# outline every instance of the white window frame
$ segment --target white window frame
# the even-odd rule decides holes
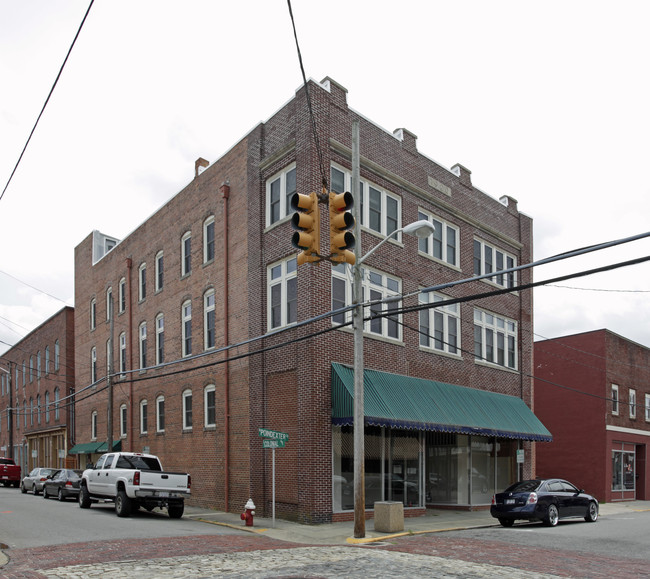
[[[204,322],[204,350],[214,349],[216,346],[216,297],[214,289],[209,289],[204,294],[203,298],[204,310],[204,314],[203,318]],[[212,333],[212,339],[210,344],[210,333]]]
[[[50,396],[49,391],[46,391],[45,394],[44,398],[45,408],[45,422],[48,423],[50,422]]]
[[[636,390],[631,388],[629,390],[629,416],[632,420],[636,418]]]
[[[146,322],[142,322],[138,328],[138,334],[139,356],[139,363],[140,369],[146,368],[147,360],[146,361],[147,351],[147,326]]]
[[[181,238],[181,277],[188,276],[191,272],[191,244],[192,238],[191,231],[187,231]]]
[[[158,292],[162,290],[164,286],[164,255],[162,250],[156,254],[155,261],[155,281],[154,285],[155,287],[155,291]]]
[[[138,299],[140,302],[146,299],[146,261],[140,264],[138,271]]]
[[[106,370],[107,376],[113,373],[114,371],[112,356],[112,345],[110,337],[106,342]]]
[[[55,354],[54,371],[58,371],[60,367],[60,346],[58,338],[55,342]]]
[[[443,353],[460,357],[462,352],[461,345],[461,320],[460,303],[448,305],[442,305],[419,310],[419,344],[421,348],[439,353]],[[448,300],[448,296],[434,292],[424,292],[419,295],[419,304],[434,304]]]
[[[140,425],[140,434],[148,434],[148,403],[146,399],[140,401],[139,407]]]
[[[203,227],[203,262],[204,264],[212,262],[214,260],[216,252],[215,241],[216,234],[215,229],[215,218],[213,214],[204,220]],[[210,227],[212,232],[212,238],[210,242],[208,234]],[[210,256],[210,248],[212,254]]]
[[[122,404],[119,409],[120,425],[120,438],[127,438],[127,404]]]
[[[60,391],[59,387],[56,387],[54,391],[54,396],[55,420],[57,423],[60,419]],[[18,423],[19,425],[19,420]]]
[[[297,320],[297,260],[295,256],[272,264],[267,267],[267,325],[268,331],[295,324]],[[275,296],[279,296],[279,304],[273,302]]]
[[[155,323],[155,334],[156,352],[155,357],[156,361],[156,365],[161,365],[164,361],[164,317],[162,313],[161,313],[156,316]]]
[[[392,241],[401,242],[401,232],[396,235],[390,235],[402,227],[402,200],[400,196],[362,177],[360,181],[361,191],[361,227],[368,231],[387,237]],[[352,179],[351,172],[340,165],[332,163],[330,172],[331,178],[331,190],[340,193],[347,191],[352,191]],[[380,194],[380,206],[379,229],[370,226],[370,192],[371,188]],[[389,201],[395,202],[396,210],[396,215],[389,215]],[[338,184],[341,179],[340,173],[343,173],[343,187]],[[334,179],[334,171],[339,171],[338,177]],[[355,204],[360,200],[354,199]],[[337,191],[342,187],[344,191]],[[393,221],[392,227],[388,225]]]
[[[204,388],[204,424],[205,428],[212,428],[216,427],[216,389],[215,385],[211,384]],[[212,407],[213,411],[214,419],[213,421],[209,415],[209,409]],[[213,403],[211,406],[207,401],[212,394]]]
[[[119,335],[119,364],[120,378],[125,380],[126,376],[125,373],[127,369],[126,366],[126,335],[124,332]]]
[[[108,287],[106,291],[106,321],[110,321],[112,313],[112,287]]]
[[[164,395],[159,395],[156,399],[156,432],[159,433],[165,432],[165,399]]]
[[[475,362],[501,368],[517,370],[519,354],[518,349],[518,325],[517,321],[481,308],[474,308],[474,346]],[[503,363],[499,363],[499,336],[503,336]],[[510,344],[512,344],[512,352],[513,360],[510,364]],[[477,332],[480,332],[480,343],[478,339]]]
[[[45,376],[49,375],[50,371],[50,351],[49,346],[45,346]]]
[[[484,275],[503,270],[517,267],[517,260],[516,256],[478,238],[474,238],[473,245],[473,271],[475,276]],[[497,275],[480,280],[506,288],[515,288],[517,285],[517,272],[510,272],[512,273]],[[485,258],[489,253],[491,261],[489,269]],[[476,257],[477,247],[479,248],[480,256]],[[500,268],[498,262],[500,255],[502,263]]]
[[[613,415],[619,415],[619,404],[620,400],[619,395],[619,386],[615,384],[612,384],[611,387],[612,414]]]
[[[296,169],[295,161],[283,169],[266,180],[266,228],[282,221],[293,213],[293,209],[290,206],[290,198],[297,190],[296,184],[297,180]],[[277,216],[272,216],[272,190],[277,183],[279,198],[277,201]],[[292,178],[286,179],[290,174],[292,174]],[[287,188],[288,181],[290,183],[289,190]]]
[[[96,410],[94,410],[91,414],[91,440],[96,441],[97,439],[97,419],[98,415]]]
[[[95,384],[97,381],[97,351],[95,346],[91,350],[91,384]]]
[[[402,292],[402,280],[379,270],[363,266],[362,271],[362,276],[363,303],[373,300],[373,304],[364,308],[364,319],[366,319],[363,330],[367,336],[381,337],[393,341],[402,342],[403,338],[402,325],[402,315],[398,313],[395,319],[387,316],[369,319],[373,312],[383,313],[401,308],[401,299],[385,303],[381,301],[399,297]],[[344,283],[345,305],[353,304],[352,273],[351,268],[346,264],[333,264],[331,269],[332,275],[331,283],[332,291],[332,309],[339,309],[343,304],[338,300],[334,304],[335,286]],[[345,315],[341,314],[332,317],[333,326],[352,320],[352,312],[348,311]]]
[[[186,431],[192,430],[193,426],[192,405],[192,389],[186,389],[182,394],[182,418],[183,430]],[[189,409],[188,406],[188,398],[189,400]]]
[[[455,268],[459,270],[460,248],[460,229],[444,220],[436,215],[420,208],[418,211],[418,220],[425,220],[433,224],[435,230],[433,234],[425,238],[418,238],[418,244],[419,251],[436,261]],[[435,250],[437,245],[439,245],[439,251]]]
[[[118,312],[123,314],[126,309],[126,278],[121,278],[118,284]]]
[[[650,422],[650,394],[645,394],[645,420],[646,422]]]
[[[181,322],[182,344],[182,357],[186,357],[192,355],[192,304],[191,300],[186,300],[181,307]]]

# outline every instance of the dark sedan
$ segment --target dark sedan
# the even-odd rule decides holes
[[[55,474],[49,477],[43,484],[43,495],[44,499],[56,496],[59,501],[63,501],[68,497],[72,497],[77,498],[79,494],[79,486],[83,470],[66,469],[62,469]]]
[[[599,505],[597,499],[565,480],[559,479],[536,479],[517,482],[509,487],[504,492],[494,494],[490,511],[492,516],[498,519],[501,525],[505,527],[511,527],[516,520],[541,521],[548,526],[555,526],[561,518],[583,518],[588,522],[596,522],[599,511]]]
[[[44,481],[45,482],[48,477],[56,473],[60,469],[37,467],[32,470],[29,474],[22,479],[20,486],[21,492],[24,493],[32,491],[34,495],[38,495],[42,490]]]

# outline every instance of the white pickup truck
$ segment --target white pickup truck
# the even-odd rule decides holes
[[[189,498],[191,490],[191,478],[189,474],[181,473],[164,472],[157,456],[146,454],[123,452],[103,454],[92,467],[84,470],[80,484],[79,503],[80,508],[89,508],[93,502],[109,500],[115,502],[115,510],[118,517],[128,517],[132,511],[140,507],[150,511],[156,507],[166,507],[170,518],[179,518],[183,515],[185,498]]]

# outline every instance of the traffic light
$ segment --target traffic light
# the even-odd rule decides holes
[[[329,197],[330,225],[330,250],[331,254],[330,258],[333,262],[340,263],[347,263],[351,265],[355,264],[355,254],[349,250],[355,248],[355,237],[351,230],[355,225],[355,220],[349,210],[353,207],[353,197],[350,192],[340,193],[330,192]]]
[[[292,215],[292,226],[297,230],[292,237],[292,245],[297,248],[303,250],[297,257],[297,261],[298,265],[309,262],[319,262],[321,258],[319,254],[320,244],[320,214],[318,204],[318,195],[313,191],[311,194],[307,195],[296,193],[291,197],[291,207],[297,212]]]

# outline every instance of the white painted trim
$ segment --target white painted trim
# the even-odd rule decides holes
[[[650,431],[621,427],[610,425],[606,425],[606,430],[609,431],[618,432],[637,435],[650,437]]]

